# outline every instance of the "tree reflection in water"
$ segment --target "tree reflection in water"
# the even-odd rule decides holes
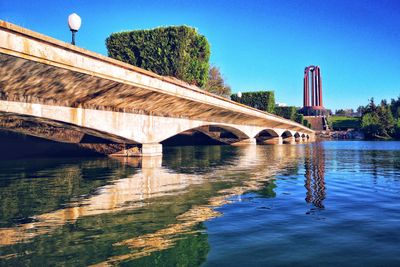
[[[82,184],[83,173],[88,173],[91,179],[112,169],[98,188],[96,183],[88,189],[71,191],[67,201],[58,208],[43,206],[31,209],[26,214],[34,220],[8,224],[0,228],[0,260],[7,261],[8,265],[22,266],[27,264],[39,266],[60,263],[61,258],[64,265],[88,265],[92,264],[111,265],[134,261],[139,261],[146,265],[154,265],[161,258],[168,258],[173,266],[185,262],[192,266],[200,265],[209,249],[202,222],[221,215],[214,209],[228,203],[231,198],[252,191],[257,191],[267,186],[265,193],[273,198],[275,184],[271,180],[276,173],[298,164],[297,160],[302,154],[302,149],[297,146],[248,146],[239,148],[233,147],[210,147],[174,148],[161,159],[137,162],[136,159],[98,160],[85,163],[72,163],[68,168],[76,169],[70,179],[77,188]],[[22,196],[30,190],[33,184],[40,182],[42,197],[34,195],[38,199],[48,200],[46,192],[54,192],[52,199],[57,199],[60,187],[65,189],[64,185],[49,183],[57,179],[48,180],[49,172],[60,181],[65,181],[65,163],[60,166],[42,167],[35,171],[28,171],[24,176],[36,174],[37,178],[20,184],[20,177],[13,178],[2,188],[2,192],[15,191]],[[19,203],[18,209],[36,204]],[[8,203],[18,203],[16,199],[10,197]],[[5,221],[12,219],[6,216]],[[80,192],[77,197],[74,192]]]
[[[307,203],[311,203],[315,208],[320,209],[325,209],[323,202],[326,197],[325,176],[325,156],[323,147],[321,143],[316,143],[313,145],[305,147],[305,160],[304,164],[305,170],[305,179],[306,197],[305,199]],[[309,213],[314,210],[313,207]]]

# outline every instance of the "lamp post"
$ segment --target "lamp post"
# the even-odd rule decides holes
[[[241,102],[242,93],[241,92],[237,92],[237,98],[236,102],[241,103]]]
[[[81,19],[76,13],[72,13],[74,14],[69,15],[68,20],[68,25],[72,33],[72,40],[71,44],[74,45],[75,45],[75,34],[79,29],[81,25]]]

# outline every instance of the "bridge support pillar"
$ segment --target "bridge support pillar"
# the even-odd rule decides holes
[[[231,144],[234,145],[256,145],[256,138],[248,138],[250,139],[245,139],[238,142]]]
[[[279,136],[277,137],[273,137],[269,139],[263,141],[262,143],[265,144],[275,145],[276,144],[283,144],[283,138]]]
[[[142,144],[141,153],[142,156],[161,156],[162,154],[162,144],[156,143],[152,143],[148,144]]]
[[[283,143],[286,144],[296,144],[296,138],[293,136],[289,137],[288,137],[284,139],[283,138]]]

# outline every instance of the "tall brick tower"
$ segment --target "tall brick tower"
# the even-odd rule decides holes
[[[303,107],[301,111],[304,115],[309,116],[320,116],[327,115],[327,110],[323,106],[322,87],[322,83],[320,67],[311,65],[305,68],[304,72],[303,87]]]
[[[304,116],[305,119],[310,123],[313,130],[320,131],[325,131],[329,129],[326,117],[330,112],[323,107],[322,87],[322,83],[320,67],[311,65],[305,68],[304,72],[303,87],[303,107],[300,111]]]

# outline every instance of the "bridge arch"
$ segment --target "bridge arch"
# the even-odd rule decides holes
[[[160,141],[160,143],[167,144],[179,144],[179,137],[185,145],[191,137],[193,140],[194,144],[200,140],[197,139],[207,137],[219,143],[224,144],[230,144],[238,142],[242,140],[248,139],[251,137],[240,129],[229,125],[211,123],[204,125],[190,128],[179,131]]]
[[[294,134],[296,134],[292,131],[286,130],[281,134],[282,142],[284,144],[293,144],[295,143],[295,139]]]
[[[281,135],[281,136],[283,139],[291,137],[293,137],[293,133],[291,131],[288,130],[284,131]]]
[[[278,132],[273,129],[267,128],[268,129],[264,129],[258,133],[255,137],[257,138],[258,137],[267,136],[274,137],[278,137],[280,136]]]
[[[257,134],[254,138],[256,139],[256,143],[259,144],[281,144],[280,132],[274,129],[268,128],[266,128],[257,133]]]

